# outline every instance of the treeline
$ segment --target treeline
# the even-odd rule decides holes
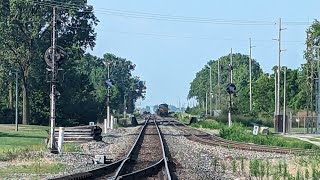
[[[52,7],[57,6],[57,45],[63,47],[69,57],[58,67],[63,70],[59,72],[57,89],[58,93],[56,107],[56,121],[58,125],[69,125],[86,124],[91,121],[104,119],[106,110],[107,89],[105,81],[107,80],[107,68],[102,61],[111,62],[110,69],[110,78],[115,85],[111,89],[111,109],[113,114],[120,114],[127,106],[127,112],[131,113],[134,109],[134,102],[139,98],[143,98],[144,84],[138,77],[134,77],[131,73],[134,66],[132,62],[123,58],[107,53],[101,57],[96,57],[85,53],[86,49],[95,47],[96,34],[94,28],[99,22],[93,12],[93,7],[86,5],[86,0],[50,1],[38,1],[3,0],[0,4],[0,73],[0,123],[14,123],[15,77],[16,71],[19,77],[18,84],[19,92],[18,96],[19,120],[24,124],[35,124],[48,125],[50,113],[50,86],[47,65],[44,60],[44,53],[52,44]],[[73,4],[71,8],[67,3]]]
[[[252,111],[250,111],[249,100],[249,56],[243,54],[237,53],[232,55],[233,61],[233,81],[237,88],[237,96],[233,98],[234,113],[243,115],[271,117],[273,116],[275,107],[274,99],[275,93],[275,74],[277,74],[277,66],[274,66],[271,74],[263,72],[257,60],[252,59]],[[315,111],[315,104],[314,100],[315,96],[315,81],[312,81],[312,75],[315,79],[317,77],[315,55],[315,48],[313,48],[312,40],[320,35],[320,24],[317,20],[307,29],[308,35],[308,39],[306,39],[306,43],[307,47],[304,53],[305,55],[306,63],[295,69],[287,69],[286,89],[287,107],[289,111],[296,112],[302,110]],[[218,60],[210,60],[205,67],[198,72],[195,78],[191,83],[188,98],[196,98],[199,103],[198,107],[192,110],[193,113],[204,113],[205,111],[206,93],[208,100],[208,107],[209,109],[210,91],[210,84],[209,75],[210,69],[207,67],[210,66],[212,70],[212,85],[213,89],[212,100],[212,105],[213,109],[221,109],[226,112],[228,109],[228,100],[229,96],[226,91],[226,86],[230,81],[230,75],[227,67],[230,62],[230,55],[219,57],[220,69],[220,79],[221,103],[217,97],[218,93]],[[283,107],[283,88],[284,72],[281,68],[280,106]],[[218,107],[221,104],[221,108]]]

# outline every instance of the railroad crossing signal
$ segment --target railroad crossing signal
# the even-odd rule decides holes
[[[114,87],[113,83],[111,79],[109,79],[105,81],[107,87],[110,88]]]
[[[60,46],[56,46],[56,49],[55,58],[54,58],[57,64],[57,65],[61,65],[62,62],[66,60],[67,55],[63,48]],[[46,50],[45,55],[44,57],[45,61],[49,67],[53,68],[53,64],[52,61],[53,59],[52,54],[53,48],[52,46],[50,47]]]
[[[226,91],[230,94],[235,94],[236,92],[236,88],[235,84],[231,83],[229,83],[226,88]]]

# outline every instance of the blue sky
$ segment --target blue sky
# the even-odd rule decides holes
[[[320,2],[315,0],[302,1],[278,0],[244,0],[240,1],[230,0],[206,0],[198,1],[170,0],[152,1],[148,0],[132,1],[106,0],[89,0],[89,4],[93,5],[100,22],[96,28],[97,36],[96,47],[90,53],[99,57],[108,52],[130,60],[137,65],[134,74],[147,81],[147,96],[142,105],[152,105],[162,103],[177,104],[179,98],[182,104],[187,104],[187,96],[190,85],[196,74],[211,59],[216,59],[229,53],[232,47],[233,52],[247,54],[249,53],[249,38],[252,38],[252,45],[257,46],[252,49],[252,57],[258,61],[265,72],[271,72],[271,68],[278,63],[278,42],[271,39],[278,38],[278,22],[279,18],[282,17],[284,31],[282,31],[282,49],[287,49],[282,54],[281,64],[293,68],[297,68],[305,61],[303,57],[304,43],[306,36],[305,30],[312,21],[319,18],[319,12]],[[191,20],[190,17],[196,17]],[[241,25],[238,23],[246,23]]]

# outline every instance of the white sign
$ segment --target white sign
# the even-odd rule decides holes
[[[296,119],[296,122],[300,122],[300,119]]]
[[[253,129],[253,135],[257,135],[259,131],[259,126],[257,126],[255,125]]]

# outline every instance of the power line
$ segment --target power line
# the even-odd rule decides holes
[[[130,18],[135,18],[150,19],[154,20],[173,21],[183,22],[200,23],[226,24],[227,25],[275,25],[275,23],[270,21],[263,21],[241,20],[235,20],[219,19],[203,18],[197,17],[177,16],[160,14],[148,13],[131,11],[127,11],[111,9],[104,9],[100,10],[94,10],[94,12],[115,16],[118,16]],[[57,7],[67,9],[81,9],[85,7],[87,6],[81,6],[72,4],[68,4],[54,1],[46,2],[41,2],[34,0],[33,1],[34,3],[40,5],[51,7]],[[87,12],[92,10],[82,10],[86,12]]]
[[[236,41],[247,42],[247,40],[243,39],[225,38],[219,38],[200,36],[180,36],[165,34],[150,33],[138,32],[119,31],[108,31],[109,33],[113,33],[131,35],[145,36],[156,37],[165,38],[180,39],[178,38],[187,39],[197,39],[206,40],[225,41]],[[271,40],[263,39],[258,40],[254,39],[256,40],[252,40],[252,42],[257,42],[264,43],[270,42],[270,43],[274,40],[270,39]],[[79,27],[66,25],[65,27],[76,29],[91,30],[91,28],[89,28]],[[304,42],[302,41],[298,41],[290,40],[292,41],[287,40],[289,41],[281,41],[290,44],[297,44],[295,43],[301,44],[299,43],[304,44]]]
[[[43,1],[31,0],[36,4],[37,4],[49,7],[58,7],[64,9],[70,9],[77,10],[81,9],[84,12],[94,12],[107,15],[124,17],[129,18],[150,19],[150,20],[173,21],[177,22],[198,23],[220,24],[225,25],[237,25],[268,26],[272,26],[278,24],[273,21],[268,21],[246,20],[238,20],[218,19],[206,18],[202,17],[180,16],[165,14],[151,13],[132,11],[121,10],[115,9],[110,9],[102,8],[93,10],[89,8],[93,6],[85,6],[76,4],[68,3],[64,3],[56,1]],[[292,22],[283,22],[283,24],[290,26],[301,26],[308,25],[310,22]]]

